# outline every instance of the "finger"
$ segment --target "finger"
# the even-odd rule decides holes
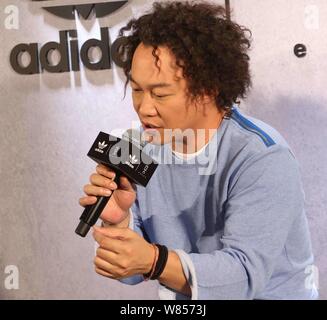
[[[97,267],[95,267],[96,274],[97,273],[100,275],[113,279],[115,279],[115,277],[111,274]]]
[[[114,171],[110,169],[103,165],[99,164],[96,168],[97,173],[106,177],[113,180],[114,179],[116,175]]]
[[[79,199],[79,204],[84,207],[88,205],[92,205],[92,204],[96,203],[97,199],[96,197],[92,196],[86,196],[88,197],[83,197]]]
[[[112,193],[112,191],[108,189],[101,187],[90,185],[85,185],[83,189],[84,192],[89,196],[110,196]]]
[[[93,236],[95,240],[99,245],[99,247],[108,251],[118,254],[122,252],[122,244],[121,240],[117,239],[110,238],[106,236],[100,232],[94,230],[93,235]]]
[[[114,252],[104,249],[100,247],[99,247],[96,252],[96,256],[108,262],[113,265],[117,266],[118,265],[117,262],[119,261],[118,258],[118,254]]]
[[[97,174],[92,174],[90,177],[90,181],[92,185],[98,186],[106,188],[110,190],[114,190],[117,189],[117,184],[112,180],[101,175]]]
[[[94,265],[98,268],[103,270],[103,271],[107,272],[112,275],[114,275],[116,270],[117,270],[117,267],[116,267],[110,263],[98,257],[95,257],[94,261]]]
[[[104,228],[105,227],[102,227],[94,226],[94,230],[99,233],[100,233],[106,237],[113,239],[123,240],[127,240],[129,238],[130,234],[130,229],[128,228],[120,228],[108,226]]]
[[[102,245],[102,241],[104,241],[105,237],[106,239],[105,235],[101,234],[103,233],[97,232],[94,230],[93,233],[93,235],[92,233],[94,240],[100,245],[98,246]],[[94,227],[92,228],[94,229]]]

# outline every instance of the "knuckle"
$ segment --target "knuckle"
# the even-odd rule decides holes
[[[105,175],[106,171],[106,167],[102,165],[98,165],[98,166],[96,170],[99,175]]]
[[[97,174],[93,173],[93,175],[92,173],[90,177],[89,180],[92,184],[94,184],[96,180]]]
[[[85,185],[83,188],[84,193],[86,193],[87,194],[89,189],[89,185]]]
[[[128,246],[125,250],[126,253],[129,257],[132,253],[132,249],[129,247]]]
[[[120,278],[124,278],[128,276],[128,271],[125,267],[124,269],[122,269],[119,273],[118,277]]]
[[[123,259],[120,263],[120,264],[123,269],[120,271],[123,272],[127,269],[128,265],[128,260],[127,259]]]
[[[96,256],[99,257],[103,256],[103,249],[99,247],[96,251]]]
[[[112,272],[116,279],[117,278],[122,276],[124,272],[122,268],[118,268],[113,271],[115,272]]]
[[[112,177],[114,173],[114,171],[109,168],[105,167],[104,167],[103,171],[103,175],[109,178],[113,178]]]
[[[111,188],[111,183],[113,182],[109,179],[105,179],[105,185],[107,188]]]
[[[100,250],[99,249],[104,247],[105,246],[106,238],[105,240],[104,238],[99,241],[99,245],[100,247],[96,250]]]

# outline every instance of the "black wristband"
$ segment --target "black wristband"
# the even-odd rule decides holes
[[[155,280],[158,279],[164,270],[165,267],[168,259],[168,250],[166,246],[158,244],[156,244],[159,250],[159,254],[157,264],[156,262],[155,270],[152,277],[151,276],[151,280]]]

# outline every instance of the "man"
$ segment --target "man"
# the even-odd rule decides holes
[[[304,198],[298,165],[288,145],[278,132],[259,120],[244,116],[236,105],[238,98],[244,98],[251,83],[247,51],[251,44],[245,34],[247,30],[227,19],[223,7],[206,3],[170,2],[154,4],[153,11],[129,22],[119,35],[131,31],[120,52],[126,59],[124,70],[133,92],[133,104],[149,140],[148,151],[159,152],[163,160],[146,188],[140,188],[131,184],[126,177],[122,177],[118,186],[112,182],[115,173],[99,165],[84,189],[86,196],[79,200],[82,207],[96,202],[95,196],[114,194],[102,214],[103,228],[95,227],[94,236],[99,245],[94,262],[98,274],[130,284],[136,284],[149,279],[157,279],[160,283],[159,297],[166,299],[316,299],[316,289],[310,284],[308,270],[313,261],[309,232],[304,209]],[[171,134],[172,130],[179,130],[180,134]],[[194,134],[184,135],[184,131],[190,131]],[[167,163],[167,158],[175,161]]]

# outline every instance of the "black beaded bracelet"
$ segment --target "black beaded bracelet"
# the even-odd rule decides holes
[[[151,278],[149,279],[154,280],[158,279],[164,270],[165,267],[167,263],[168,257],[168,250],[166,246],[158,244],[156,244],[159,250],[159,254],[157,263],[156,263],[154,272]]]

